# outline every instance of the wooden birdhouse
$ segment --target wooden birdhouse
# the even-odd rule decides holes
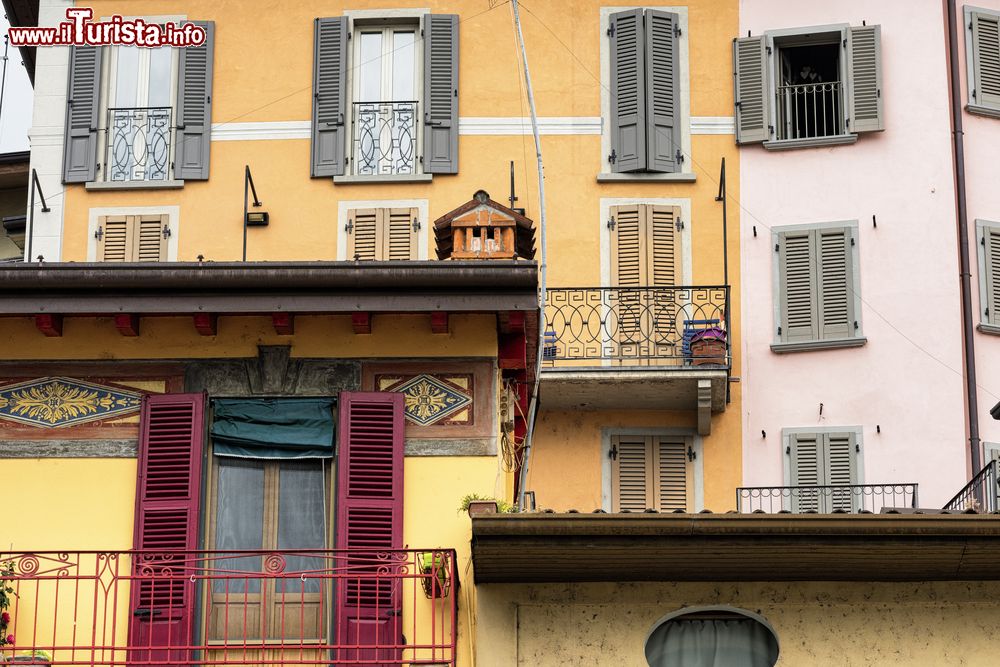
[[[474,195],[472,200],[437,219],[434,224],[438,259],[532,259],[534,255],[534,235],[533,222],[521,214],[490,199],[488,192],[479,189]]]

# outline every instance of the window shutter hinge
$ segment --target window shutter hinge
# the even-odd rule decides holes
[[[775,131],[775,130],[774,126],[769,124],[768,127],[768,131],[770,135],[774,135]]]
[[[684,161],[684,156],[681,150],[677,149],[675,153],[675,159],[678,164],[683,163]]]
[[[609,37],[609,38],[613,38],[615,33],[615,24],[616,23],[612,22],[606,32]]]
[[[610,230],[614,231],[614,230],[616,226],[616,222],[614,216],[612,216],[608,219],[607,224],[607,226]]]
[[[983,245],[985,248],[985,235],[982,239],[981,237],[980,244]]]
[[[775,252],[779,252],[780,248],[780,244],[776,243],[774,247]]]
[[[618,452],[617,447],[616,445],[612,445],[611,449],[609,450],[608,455],[609,459],[613,460],[617,460],[617,456]]]
[[[353,221],[349,220],[345,226],[345,230],[348,234],[352,233],[353,229]]]
[[[766,53],[769,57],[772,53],[772,49],[771,46],[766,46]]]
[[[976,93],[976,89],[972,89],[971,94],[974,99],[975,99],[977,95]]]
[[[691,446],[688,446],[687,451],[687,456],[689,461],[694,461],[696,458],[696,454]]]
[[[860,453],[860,444],[856,444],[856,452],[859,453]]]
[[[855,240],[852,236],[850,239],[850,242],[851,246],[855,246]]]
[[[94,234],[94,238],[98,240],[99,241],[102,239],[103,235],[103,228],[100,224]]]
[[[608,159],[609,163],[613,164],[616,162],[616,158],[617,158],[615,149],[612,149],[611,153],[609,154]]]
[[[413,232],[418,232],[421,228],[421,224],[419,220],[420,219],[414,218],[412,225]]]
[[[786,455],[790,455],[791,454],[791,450],[790,446],[786,446],[786,450],[785,451]]]
[[[777,329],[777,333],[779,337],[782,335],[782,327],[779,326]]]
[[[684,222],[682,219],[678,218],[675,224],[676,230],[679,232],[684,229]]]
[[[842,40],[842,42],[843,48],[847,49],[847,40],[846,38]]]
[[[858,330],[859,328],[859,324],[856,320],[853,322],[854,330]]]
[[[674,33],[676,37],[680,37],[682,35],[682,31],[679,25],[675,25],[674,29]]]
[[[848,116],[845,120],[845,125],[847,129],[850,129],[850,126],[851,120]]]
[[[162,232],[163,238],[164,240],[169,239],[172,234],[171,230],[168,223],[167,225],[166,222],[163,227]]]

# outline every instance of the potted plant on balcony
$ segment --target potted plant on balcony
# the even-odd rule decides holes
[[[42,665],[51,665],[51,657],[47,651],[37,649],[30,651],[22,652],[12,659],[13,663],[21,664]]]
[[[693,365],[703,365],[710,364],[725,365],[727,356],[727,334],[725,330],[719,327],[710,327],[697,331],[690,339],[690,349]]]
[[[460,512],[467,511],[470,517],[485,514],[506,513],[513,513],[518,510],[515,506],[501,499],[485,496],[473,493],[465,496],[462,500],[458,510]]]
[[[422,575],[421,582],[425,595],[428,599],[439,599],[445,597],[450,593],[451,579],[448,569],[449,563],[445,553],[438,551],[422,552],[417,554],[419,568]]]

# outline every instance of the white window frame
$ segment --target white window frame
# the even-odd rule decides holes
[[[418,235],[418,260],[427,260],[429,249],[429,231],[431,227],[428,216],[429,204],[427,199],[403,199],[399,200],[362,200],[342,201],[338,203],[337,230],[337,261],[347,261],[347,232],[345,228],[348,219],[349,211],[357,209],[403,208],[415,208],[418,212],[418,221],[421,225]]]
[[[167,215],[170,235],[166,240],[167,244],[167,262],[176,262],[178,255],[178,247],[180,231],[180,206],[148,206],[146,207],[110,207],[90,208],[88,214],[87,243],[87,262],[101,262],[98,253],[100,242],[95,238],[102,217],[113,216]]]
[[[788,352],[863,346],[867,341],[864,332],[862,312],[860,255],[859,249],[860,243],[858,220],[835,221],[777,226],[771,228],[772,263],[772,290],[773,318],[771,350],[775,352]],[[858,325],[853,336],[841,339],[819,339],[812,341],[792,342],[782,341],[777,332],[782,323],[783,303],[780,280],[780,264],[777,252],[772,251],[780,242],[782,233],[788,232],[825,229],[844,228],[849,229],[854,242],[851,246],[852,256],[852,276],[854,309],[855,319]]]
[[[611,512],[613,499],[612,476],[612,461],[606,454],[610,449],[613,437],[625,435],[640,436],[679,436],[684,438],[694,455],[691,472],[693,481],[692,498],[693,507],[687,513],[694,514],[704,509],[704,487],[703,440],[694,429],[673,427],[641,427],[637,428],[617,427],[602,429],[601,446],[602,475],[601,506],[604,511]]]
[[[980,322],[977,327],[980,332],[990,334],[1000,335],[1000,323],[991,323],[986,320],[985,312],[988,305],[989,292],[987,282],[985,246],[986,229],[993,229],[1000,232],[1000,222],[981,219],[975,219],[976,231],[976,240],[979,282],[979,295],[980,299],[979,316]],[[1000,314],[994,314],[995,318],[1000,322]]]
[[[965,25],[964,35],[966,59],[966,76],[967,98],[966,111],[974,114],[1000,118],[1000,107],[988,106],[973,100],[972,94],[975,84],[976,55],[973,47],[972,28],[973,13],[978,13],[1000,17],[1000,10],[984,8],[969,5],[965,5],[963,9],[964,27]]]
[[[600,166],[597,178],[599,182],[623,181],[628,182],[659,181],[692,182],[696,180],[692,155],[690,103],[691,90],[690,75],[688,6],[657,6],[631,5],[633,6],[600,7],[600,29],[599,33],[600,55],[601,152],[600,157]],[[611,14],[632,9],[654,9],[677,14],[681,34],[678,39],[679,77],[679,110],[678,121],[680,125],[681,149],[685,158],[681,165],[681,171],[672,173],[613,173],[607,158],[611,151],[610,92],[611,81],[610,64],[610,47],[608,35]]]
[[[432,12],[428,7],[408,9],[361,10],[346,10],[342,13],[348,21],[349,46],[347,56],[347,79],[345,87],[345,104],[347,111],[345,118],[348,129],[345,148],[347,163],[344,176],[336,177],[336,180],[350,181],[355,179],[367,181],[394,180],[409,180],[425,176],[423,170],[423,117],[425,104],[423,75],[424,67],[424,57],[423,16]],[[360,78],[358,64],[361,41],[356,33],[364,29],[380,30],[403,29],[412,27],[415,31],[414,83],[417,112],[415,120],[415,173],[401,175],[355,174],[354,103],[358,96]],[[387,70],[391,62],[383,62],[383,85],[385,85]]]
[[[177,94],[180,58],[180,49],[171,47],[170,101],[171,114],[169,155],[168,153],[167,179],[159,181],[111,181],[107,179],[108,169],[107,163],[109,135],[108,116],[117,86],[117,64],[121,46],[104,46],[102,54],[99,97],[98,132],[98,168],[93,183],[125,189],[138,188],[177,187],[184,182],[174,180],[173,169],[176,145],[177,105]],[[124,16],[126,20],[142,19],[148,23],[180,23],[188,19],[185,14],[156,16]],[[145,62],[145,73],[148,78],[149,60],[149,49],[134,47],[140,50],[140,73]],[[105,22],[111,17],[101,17]]]

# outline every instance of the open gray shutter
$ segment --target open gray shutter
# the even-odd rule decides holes
[[[972,76],[969,82],[971,99],[973,104],[985,107],[1000,108],[1000,15],[990,12],[971,11],[966,7],[967,15],[970,15],[972,38]]]
[[[985,264],[985,283],[982,287],[986,294],[986,309],[984,321],[991,324],[1000,324],[1000,227],[985,227],[983,239]]]
[[[658,172],[674,172],[681,171],[682,154],[680,150],[678,52],[679,30],[678,15],[651,9],[645,13],[645,63],[647,155],[647,170]]]
[[[207,180],[209,176],[210,142],[211,136],[214,38],[214,21],[192,21],[194,25],[202,26],[206,32],[206,41],[200,46],[193,46],[180,49],[177,100],[176,143],[174,173],[175,178],[181,180]]]
[[[345,115],[346,111],[347,17],[316,18],[314,29],[313,107],[311,141],[311,177],[322,177],[343,175],[345,171],[346,149]]]
[[[790,509],[794,512],[811,511],[819,511],[822,503],[821,491],[812,487],[824,485],[824,465],[822,436],[812,433],[791,435],[789,444],[790,468],[790,478],[791,486],[799,488],[792,492]]]
[[[459,55],[458,16],[449,14],[429,14],[424,16],[424,91],[423,168],[425,173],[458,174],[458,63]]]
[[[72,46],[70,50],[69,81],[64,147],[63,182],[76,183],[92,181],[96,179],[100,77],[102,48],[85,46]]]
[[[884,129],[883,106],[881,94],[882,81],[880,25],[851,27],[848,32],[848,101],[848,130],[852,132],[880,131]]]
[[[765,41],[763,36],[734,39],[734,84],[736,127],[736,140],[738,144],[744,144],[762,142],[770,139],[769,122],[770,109],[769,100],[769,87]]]
[[[636,9],[610,14],[610,103],[611,153],[608,157],[613,173],[631,172],[645,169],[647,165],[646,156],[646,123],[644,117],[646,113],[645,57],[643,19],[643,9]]]
[[[779,269],[780,338],[784,342],[799,342],[816,340],[818,336],[817,273],[814,248],[816,234],[811,231],[782,232],[778,237]]]
[[[826,477],[825,484],[836,488],[830,489],[827,495],[828,499],[824,511],[841,510],[852,511],[860,509],[861,497],[855,498],[850,485],[857,484],[856,445],[856,439],[854,433],[829,433],[823,435],[824,447],[824,459]],[[875,508],[876,512],[882,508]]]
[[[816,230],[818,291],[817,301],[819,308],[819,338],[826,339],[846,338],[853,336],[854,307],[853,268],[852,264],[851,233],[849,228],[837,228]]]

